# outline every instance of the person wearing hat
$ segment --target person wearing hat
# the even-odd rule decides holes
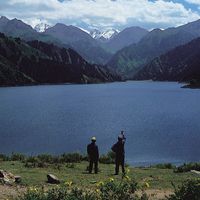
[[[94,164],[95,170],[96,175],[98,173],[98,169],[99,153],[98,146],[96,144],[96,138],[94,137],[91,138],[91,142],[87,147],[87,151],[89,159],[89,173],[92,173],[93,167]]]
[[[124,146],[126,139],[124,135],[124,131],[121,131],[120,135],[118,137],[118,142],[113,145],[111,149],[112,149],[112,150],[115,154],[115,175],[118,175],[119,173],[119,168],[120,164],[122,168],[122,173],[125,174],[125,153]]]

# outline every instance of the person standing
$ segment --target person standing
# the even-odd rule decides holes
[[[112,150],[115,154],[115,175],[118,175],[119,173],[119,168],[120,164],[122,168],[122,173],[125,174],[125,152],[124,147],[126,139],[124,135],[124,131],[121,131],[120,135],[118,137],[118,142],[113,145],[111,149],[112,149]]]
[[[92,137],[91,139],[91,143],[89,145],[88,143],[87,150],[87,151],[89,159],[89,173],[92,173],[93,167],[94,164],[94,169],[96,174],[98,173],[98,169],[99,153],[98,146],[96,144],[96,137]]]

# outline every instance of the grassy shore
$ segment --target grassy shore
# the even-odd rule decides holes
[[[67,182],[71,182],[79,187],[84,188],[90,188],[96,187],[96,183],[102,181],[106,181],[111,178],[115,179],[117,181],[121,181],[122,177],[121,175],[117,176],[114,176],[114,164],[100,164],[99,167],[100,170],[98,174],[88,174],[86,170],[88,165],[87,161],[83,161],[79,163],[67,164],[68,163],[58,164],[50,164],[42,168],[35,167],[33,168],[26,167],[24,163],[20,161],[0,161],[0,169],[8,171],[14,174],[22,177],[22,182],[20,185],[13,186],[14,189],[16,187],[24,189],[33,186],[41,187],[42,186],[47,188],[52,186],[47,183],[47,179],[46,174],[51,173],[55,175],[61,180],[61,184]],[[173,169],[160,169],[152,167],[150,168],[140,168],[128,167],[130,171],[128,175],[129,177],[134,179],[140,185],[147,183],[151,186],[147,189],[147,193],[151,191],[155,191],[172,192],[173,190],[172,182],[176,185],[180,185],[184,181],[190,179],[194,179],[198,176],[190,172],[182,173],[174,173]],[[6,199],[9,194],[0,195],[0,199]],[[152,199],[156,199],[155,197]]]

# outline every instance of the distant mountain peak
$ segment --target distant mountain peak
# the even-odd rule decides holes
[[[57,23],[56,22],[55,27],[57,27],[62,26],[60,27],[64,26],[68,26],[62,23]]]
[[[163,30],[159,28],[156,28],[151,31],[153,32],[162,32]]]
[[[57,23],[53,26],[49,28],[51,28],[60,30],[60,29],[64,30],[62,29],[73,29],[79,30],[83,31],[81,29],[77,27],[72,25],[68,25],[61,23]]]
[[[48,28],[52,27],[51,26],[45,23],[41,23],[37,24],[34,28],[37,32],[45,32]]]
[[[120,31],[116,29],[110,28],[112,29],[108,29],[102,33],[102,37],[104,37],[106,39],[111,39],[117,35]]]
[[[25,23],[21,20],[14,18],[15,19],[9,20],[10,23],[15,24],[23,24],[29,26],[31,26]]]
[[[2,27],[6,25],[10,20],[4,16],[1,16],[0,19],[0,27]]]
[[[108,29],[103,31],[97,30],[99,29],[94,29],[90,31],[90,35],[95,39],[103,40],[107,40],[111,39],[119,33],[119,30],[113,29],[114,28],[110,28]]]
[[[95,39],[98,39],[100,34],[101,34],[101,31],[97,29],[94,29],[90,31],[90,35]]]
[[[32,32],[33,31],[37,32],[30,26],[30,25],[25,23],[21,20],[19,20],[15,18],[13,19],[8,21],[8,24],[7,22],[8,27],[10,27],[14,28],[14,27],[18,30],[22,31],[23,30],[28,30]]]
[[[16,22],[20,22],[25,23],[23,21],[16,18],[13,19],[9,21]]]
[[[65,38],[70,37],[70,41],[73,42],[75,38],[76,42],[77,41],[84,38],[84,37],[91,38],[89,34],[87,32],[80,28],[73,25],[66,25],[61,23],[57,23],[57,24],[47,29],[46,29],[45,33],[50,34],[53,32],[59,34],[55,37],[60,37],[62,34],[62,38],[64,36]]]
[[[131,26],[126,28],[122,31],[127,30],[147,30],[138,26]]]
[[[0,18],[1,22],[2,20],[4,21],[8,21],[10,20],[6,17],[5,16],[1,16]]]

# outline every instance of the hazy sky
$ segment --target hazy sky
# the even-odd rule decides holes
[[[0,15],[7,16],[9,19],[16,18],[23,20],[33,26],[41,22],[44,22],[53,25],[58,22],[75,25],[86,29],[93,28],[98,28],[103,29],[113,27],[121,30],[122,29],[129,26],[140,26],[148,29],[157,28],[155,27],[162,28],[181,25],[194,20],[200,19],[200,0],[0,0]]]

